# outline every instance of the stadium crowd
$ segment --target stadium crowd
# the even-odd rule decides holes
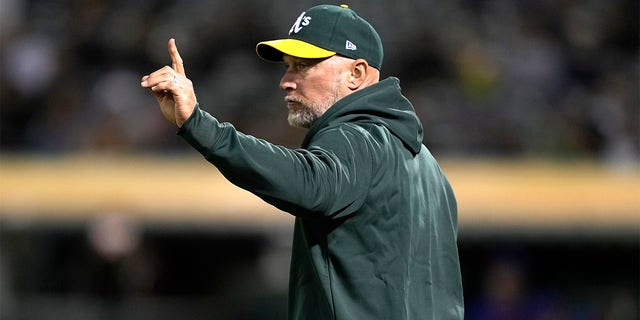
[[[382,76],[399,76],[404,92],[413,102],[424,124],[426,144],[436,153],[461,156],[502,155],[565,157],[591,157],[619,163],[637,160],[639,142],[638,53],[638,2],[630,0],[604,1],[521,1],[511,0],[489,1],[471,0],[446,2],[432,0],[354,3],[352,7],[373,22],[380,31],[386,50]],[[171,134],[174,129],[162,119],[151,97],[138,86],[141,74],[170,62],[165,49],[167,39],[175,36],[203,107],[246,132],[292,147],[300,143],[303,131],[287,128],[284,104],[277,85],[282,72],[277,65],[262,62],[254,55],[255,42],[285,34],[296,12],[306,8],[306,4],[289,5],[285,0],[262,2],[251,0],[206,2],[202,1],[75,1],[67,2],[3,0],[0,12],[1,104],[1,150],[42,153],[106,152],[178,152],[189,149]]]

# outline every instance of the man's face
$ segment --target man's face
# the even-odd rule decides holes
[[[285,55],[283,60],[286,67],[286,71],[280,82],[280,86],[287,94],[285,98],[286,105],[289,111],[288,121],[291,126],[298,127],[309,128],[313,123],[317,119],[330,107],[343,96],[340,92],[340,85],[344,72],[344,63],[336,56],[324,59],[304,59]]]

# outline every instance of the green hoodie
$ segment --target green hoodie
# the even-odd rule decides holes
[[[310,128],[300,149],[291,150],[238,132],[229,123],[221,123],[207,113],[198,108],[178,132],[231,182],[255,194],[274,206],[295,216],[294,234],[289,284],[289,319],[463,319],[463,296],[457,246],[457,208],[453,191],[433,156],[422,143],[422,126],[411,104],[401,93],[398,79],[388,78],[376,84],[346,96],[330,108]]]

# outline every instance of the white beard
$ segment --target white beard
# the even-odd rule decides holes
[[[291,127],[309,128],[319,118],[333,105],[340,99],[337,87],[337,79],[336,79],[329,98],[319,103],[311,103],[302,98],[294,96],[288,96],[284,99],[288,109],[288,122]]]

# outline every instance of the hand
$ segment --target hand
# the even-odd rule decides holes
[[[186,76],[183,62],[173,38],[168,41],[168,49],[172,62],[172,67],[166,66],[148,75],[143,76],[141,80],[141,86],[150,90],[158,101],[161,111],[167,120],[179,127],[190,117],[197,103],[197,101],[192,83]]]

